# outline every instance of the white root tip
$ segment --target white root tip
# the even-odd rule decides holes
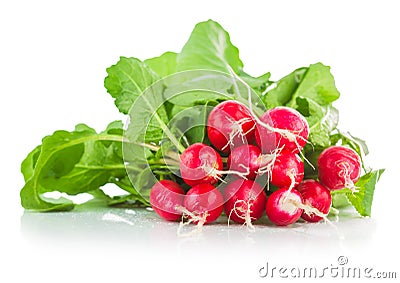
[[[292,168],[288,171],[287,175],[290,179],[291,181],[291,183],[287,191],[286,193],[285,191],[285,195],[284,197],[283,202],[284,204],[287,200],[290,194],[290,193],[294,188],[296,184],[296,180],[295,179],[296,173],[294,169]]]
[[[251,209],[253,199],[250,199],[250,200],[246,202],[243,200],[236,200],[236,201],[233,208],[230,212],[228,218],[228,227],[230,222],[230,220],[233,212],[239,218],[244,220],[245,221],[243,225],[245,225],[250,232],[254,232],[255,228],[252,222],[256,218],[251,217],[252,210]],[[248,209],[243,209],[243,207],[237,205],[244,204],[247,208]]]
[[[176,210],[182,212],[182,219],[180,223],[179,224],[177,231],[177,236],[182,237],[189,237],[200,234],[205,223],[207,218],[210,215],[206,212],[202,213],[191,212],[184,207],[180,206],[176,206]],[[194,222],[197,222],[196,227],[187,232],[184,232],[184,227]],[[189,219],[185,222],[184,220],[185,218]]]
[[[201,167],[207,174],[207,175],[217,179],[225,183],[225,182],[221,177],[221,176],[226,174],[227,175],[231,174],[232,175],[236,175],[246,180],[248,179],[247,177],[250,173],[250,168],[242,164],[238,165],[246,170],[247,171],[243,172],[232,170],[219,170],[214,167],[207,164],[202,164]]]
[[[338,175],[343,178],[344,178],[344,187],[350,189],[352,193],[355,193],[359,191],[359,188],[355,186],[355,185],[351,178],[350,165],[346,162],[340,162],[337,166],[341,168],[341,170]]]
[[[314,207],[308,204],[304,204],[302,203],[296,202],[296,206],[304,210],[305,213],[309,216],[313,215],[313,214],[327,221],[329,221],[327,218],[327,214],[322,213],[321,211]]]
[[[256,174],[258,175],[267,174],[268,176],[268,181],[270,181],[273,168],[274,165],[277,157],[281,152],[283,150],[284,146],[277,148],[269,154],[264,154],[259,157],[261,165],[262,164],[264,165],[257,170]]]

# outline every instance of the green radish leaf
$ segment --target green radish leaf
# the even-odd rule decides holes
[[[114,180],[123,178],[127,176],[124,162],[122,156],[122,148],[123,136],[119,135],[122,131],[122,122],[112,122],[105,132],[98,134],[91,128],[83,124],[77,125],[75,131],[71,132],[63,131],[57,131],[53,135],[45,137],[39,151],[38,147],[30,153],[22,164],[21,169],[27,181],[21,192],[21,203],[24,208],[39,211],[50,211],[69,210],[75,207],[70,200],[62,199],[57,200],[45,199],[42,193],[54,191],[64,192],[70,195],[94,191],[105,184]],[[142,171],[139,167],[137,171]]]
[[[194,70],[175,74],[163,80],[165,85],[167,86],[163,95],[165,100],[167,100],[171,103],[185,108],[200,104],[204,105],[212,101],[218,102],[230,99],[234,99],[235,95],[231,91],[236,80],[229,75],[219,72],[203,70]]]
[[[151,92],[151,96],[147,95],[145,100],[141,99],[138,105],[144,105],[141,113],[141,117],[137,118],[138,126],[143,129],[147,129],[145,137],[145,141],[153,142],[157,142],[162,139],[164,126],[168,121],[168,116],[166,110],[163,105],[163,100],[162,95],[164,86],[160,83],[152,85],[157,81],[158,77],[154,71],[144,63],[135,58],[129,58],[121,57],[120,61],[116,64],[107,69],[108,75],[105,80],[105,86],[110,94],[116,99],[115,102],[120,111],[125,114],[128,114],[132,106],[145,91]],[[164,59],[152,59],[150,64],[156,64],[154,61],[161,60],[160,65]],[[139,123],[146,120],[145,124]],[[158,107],[154,108],[155,104]]]
[[[185,135],[190,145],[191,144],[197,143],[201,143],[204,141],[206,132],[207,119],[208,115],[211,110],[210,107],[209,108],[207,104],[205,105],[200,105],[195,108],[191,108],[192,115],[188,115],[188,122],[189,128]]]
[[[163,78],[176,72],[177,57],[177,53],[171,52],[166,52],[161,55],[161,56],[148,59],[147,59],[143,62],[148,66],[157,74],[159,78]]]
[[[34,173],[34,169],[39,156],[41,151],[41,146],[38,146],[34,149],[33,149],[23,161],[21,165],[21,173],[23,174],[24,178],[25,181],[29,180],[32,176]]]
[[[81,144],[84,146],[84,151],[81,157],[70,172],[58,176],[52,175],[42,178],[41,185],[45,188],[51,189],[56,188],[59,192],[64,192],[70,195],[75,195],[84,192],[92,191],[106,184],[111,178],[121,178],[126,175],[126,171],[122,156],[122,122],[117,121],[110,124],[105,131],[101,135],[107,135],[118,134],[119,139],[118,141],[103,139],[105,140],[94,140],[90,139]],[[94,136],[98,136],[95,131],[85,125],[78,125],[74,132],[86,132],[90,133]]]
[[[185,150],[179,143],[168,128],[167,124],[169,120],[168,115],[164,106],[165,100],[163,96],[164,86],[164,82],[161,80],[147,88],[135,101],[129,114],[130,122],[125,133],[130,141],[140,144],[143,143],[155,143],[157,144],[167,136],[177,147],[181,151]]]
[[[320,155],[324,148],[316,147],[314,145],[308,144],[304,147],[304,155],[308,162],[304,162],[304,179],[317,179],[318,177],[318,167],[317,165],[318,159]]]
[[[385,170],[380,168],[380,170],[376,170],[368,173],[361,177],[359,181],[355,184],[359,191],[355,193],[347,193],[346,195],[349,200],[356,209],[360,214],[362,216],[371,216],[371,210],[373,199],[375,187],[380,178],[382,174]]]
[[[212,107],[205,105],[198,105],[188,108],[184,108],[176,106],[176,110],[173,110],[174,116],[169,123],[168,126],[174,134],[176,136],[180,139],[182,144],[186,146],[196,143],[203,142],[205,137],[206,128],[208,115],[212,108]]]
[[[191,34],[190,37],[177,57],[177,62],[176,69],[178,72],[192,70],[206,70],[219,71],[230,75],[232,71],[237,74],[255,91],[260,94],[264,91],[269,84],[270,72],[257,77],[253,77],[243,71],[243,63],[240,58],[238,48],[232,44],[228,32],[224,30],[221,25],[214,21],[209,20],[197,24]],[[210,100],[215,100],[215,97],[209,97],[210,94],[199,94],[205,96]]]
[[[21,170],[26,172],[23,176],[30,176],[20,193],[22,206],[27,209],[32,209],[41,211],[62,210],[69,210],[73,208],[72,202],[61,199],[53,202],[47,201],[41,198],[41,194],[47,190],[41,184],[42,180],[49,177],[57,177],[70,172],[79,161],[83,154],[84,150],[83,142],[91,133],[85,132],[71,133],[64,131],[57,131],[51,136],[44,137],[40,153],[33,168],[28,168],[23,162]]]
[[[135,188],[139,188],[140,194],[142,197],[142,199],[144,199],[148,200],[149,198],[150,191],[152,187],[157,181],[150,167],[148,167],[142,171],[138,174],[136,176],[133,184]],[[149,204],[148,201],[147,204]]]
[[[345,194],[333,194],[332,197],[332,207],[339,209],[342,208],[350,206],[351,204]]]
[[[323,105],[327,105],[338,99],[340,95],[335,85],[334,79],[330,71],[330,67],[326,66],[321,63],[317,63],[309,66],[300,83],[296,89],[287,105],[291,107],[296,108],[297,104],[296,101],[297,97],[306,98],[313,104]]]
[[[273,108],[279,106],[283,106],[287,104],[291,100],[293,95],[304,77],[306,72],[307,72],[308,68],[299,68],[294,71],[288,75],[276,82],[276,86],[268,92],[263,96],[263,100],[267,107],[268,108]]]
[[[121,197],[126,197],[126,201],[128,200],[132,202],[137,202],[148,206],[150,205],[149,200],[149,190],[151,187],[155,182],[153,176],[149,181],[153,180],[154,183],[150,186],[150,188],[148,187],[144,188],[139,186],[143,186],[142,182],[141,184],[137,183],[133,185],[131,179],[127,176],[124,177],[113,181],[113,183],[114,183],[122,189],[130,193],[128,194],[130,195],[123,196]],[[144,174],[141,172],[145,172],[149,173],[147,168],[135,173],[135,180],[137,180],[137,175]],[[113,201],[110,201],[109,205],[112,205],[117,204],[117,200],[121,198],[117,197],[117,198],[114,197]]]
[[[116,196],[114,197],[109,201],[107,203],[108,206],[120,206],[125,204],[131,206],[133,205],[131,204],[136,204],[136,199],[138,198],[134,195],[128,194],[129,195]],[[147,205],[149,205],[148,203]]]
[[[330,72],[330,68],[320,63],[317,63],[310,66],[296,89],[287,105],[296,109],[305,116],[310,127],[310,141],[315,145],[325,147],[330,146],[330,134],[337,126],[339,117],[337,109],[330,104],[340,97],[335,85],[334,79]]]
[[[103,190],[99,188],[92,191],[86,192],[89,194],[93,196],[93,198],[83,203],[77,204],[75,206],[74,210],[77,211],[86,211],[84,210],[103,208],[108,206],[111,204],[109,204],[112,200],[112,198],[106,194],[105,194]]]
[[[42,212],[55,211],[68,211],[73,209],[74,205],[72,201],[64,198],[54,199],[46,199],[38,194],[38,191],[41,191],[41,186],[38,184],[34,184],[30,178],[20,192],[21,204],[25,209],[38,211]]]
[[[243,71],[240,71],[239,76],[255,91],[261,96],[268,86],[272,84],[270,80],[271,75],[270,72],[268,72],[258,77],[253,77]]]
[[[105,78],[104,85],[108,92],[115,100],[115,104],[121,113],[127,114],[135,100],[140,96],[143,91],[158,79],[158,77],[155,72],[144,63],[139,60],[140,59],[132,58],[120,57],[120,60],[114,65],[108,68],[107,69],[108,76]]]
[[[204,69],[208,70],[221,71],[230,74],[230,67],[236,74],[243,68],[243,64],[239,57],[239,50],[231,43],[229,35],[222,27],[220,24],[211,20],[197,24],[191,34],[189,39],[177,57],[177,71],[183,71],[197,69]]]
[[[210,102],[214,102],[219,103],[225,100],[227,100],[230,98],[228,96],[224,96],[221,92],[217,91],[205,90],[194,90],[183,90],[173,97],[169,101],[175,105],[187,108],[197,105],[202,105],[206,104]],[[177,89],[168,88],[167,96],[169,93],[177,91]],[[182,86],[177,87],[180,89]]]
[[[331,141],[330,136],[331,132],[337,127],[339,119],[339,113],[337,109],[331,105],[322,106],[314,104],[309,106],[310,115],[306,118],[310,128],[310,135],[309,139],[313,144],[318,146],[327,147],[331,145]]]
[[[331,135],[331,140],[332,144],[337,144],[339,143],[343,145],[347,145],[349,146],[357,152],[360,156],[367,155],[368,155],[369,151],[368,146],[367,146],[365,141],[352,135],[350,132],[343,132],[338,130],[338,132]]]
[[[309,117],[311,115],[310,112],[310,106],[308,100],[304,98],[298,97],[296,99],[297,107],[297,111],[298,111],[305,117]]]
[[[361,216],[371,216],[371,210],[375,188],[378,181],[380,177],[385,170],[381,168],[380,170],[376,170],[369,172],[362,176],[359,180],[355,185],[358,191],[353,193],[350,189],[344,189],[331,192],[334,197],[337,194],[345,195],[351,204],[357,211]]]
[[[344,134],[357,152],[361,155],[367,155],[369,154],[369,150],[367,145],[365,141],[357,137],[353,136],[350,132],[347,132]]]

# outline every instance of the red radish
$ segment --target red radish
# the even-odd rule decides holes
[[[302,196],[298,191],[294,189],[290,191],[286,188],[280,188],[269,196],[267,200],[266,209],[266,213],[271,222],[279,226],[284,226],[289,225],[297,221],[303,213],[303,209],[298,206],[302,206]]]
[[[299,153],[307,142],[309,134],[309,127],[305,118],[296,110],[288,107],[277,107],[270,109],[261,116],[256,127],[255,137],[258,144],[264,152],[270,152],[274,150],[273,146],[295,153]],[[274,137],[270,136],[274,133]]]
[[[283,150],[277,154],[272,170],[271,175],[271,180],[270,180],[272,184],[278,187],[289,187],[290,189],[299,184],[302,180],[304,176],[304,164],[300,157],[297,154]]]
[[[247,107],[239,102],[231,100],[227,100],[217,105],[210,113],[208,117],[207,128],[208,137],[211,143],[219,150],[225,153],[229,153],[231,148],[241,145],[254,142],[255,123]]]
[[[303,199],[304,206],[304,211],[301,217],[305,220],[309,222],[317,222],[321,220],[326,217],[329,212],[331,206],[332,198],[329,190],[324,187],[318,182],[312,179],[308,179],[301,182],[296,188],[301,194]],[[313,208],[317,210],[317,212],[313,212]],[[308,206],[311,209],[307,209]]]
[[[168,180],[161,180],[156,183],[152,188],[150,192],[150,203],[154,211],[161,217],[166,220],[171,221],[176,221],[180,219],[182,215],[180,211],[175,208],[183,206],[184,193],[183,189],[176,183],[172,181]]]
[[[223,197],[219,190],[213,186],[209,184],[200,184],[191,188],[187,193],[184,198],[184,207],[187,209],[188,215],[192,222],[196,223],[199,225],[201,225],[215,221],[221,214],[223,210]]]
[[[356,190],[355,184],[359,179],[361,172],[361,161],[359,155],[353,150],[347,147],[341,146],[331,146],[323,151],[318,158],[318,175],[320,183],[330,190],[336,190],[346,188],[353,190]]]
[[[202,183],[206,183],[213,184],[217,182],[220,178],[222,174],[220,171],[223,167],[223,165],[221,157],[213,148],[202,143],[195,143],[187,148],[181,155],[180,160],[180,168],[181,176],[186,183],[191,186]]]
[[[264,156],[258,147],[253,145],[242,145],[232,150],[228,158],[227,163],[228,169],[243,173],[245,177],[251,179],[255,179],[260,172],[260,168],[262,168],[273,162],[275,156],[265,154]]]
[[[228,217],[236,222],[241,224],[246,223],[248,227],[252,227],[251,222],[255,221],[261,217],[264,211],[266,203],[266,195],[262,187],[257,183],[251,180],[237,179],[226,186],[224,190],[224,195],[225,203],[224,210],[225,208],[225,213]]]

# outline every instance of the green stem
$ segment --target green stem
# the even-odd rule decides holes
[[[347,188],[342,188],[344,189],[334,190],[330,191],[331,195],[339,194],[352,193],[353,193],[353,191]]]
[[[163,131],[171,141],[178,150],[182,153],[185,149],[185,148],[179,141],[172,133],[164,122],[160,117],[156,111],[154,114],[154,116]],[[143,98],[151,110],[152,106],[151,104],[147,99],[147,98],[143,96]]]
[[[116,181],[116,180],[112,182],[122,189],[126,191],[132,195],[134,195],[136,198],[141,199],[142,202],[147,204],[148,206],[149,204],[148,200],[146,200],[138,191],[137,192],[133,186],[126,185],[126,184],[120,181]]]
[[[76,164],[75,167],[78,168],[94,170],[119,170],[119,169],[123,170],[128,169],[134,171],[139,172],[143,171],[143,169],[128,165],[123,164],[105,165],[88,165]]]

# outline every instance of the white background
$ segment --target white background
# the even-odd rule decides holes
[[[398,235],[399,188],[396,176],[399,169],[398,160],[398,119],[400,47],[398,38],[400,23],[396,1],[132,1],[39,1],[2,1],[0,5],[0,74],[1,156],[0,273],[1,282],[15,282],[20,279],[35,282],[82,282],[84,278],[90,282],[151,280],[183,282],[211,280],[214,275],[219,280],[234,281],[238,280],[265,281],[257,276],[257,270],[266,261],[318,264],[322,262],[329,265],[344,253],[355,264],[371,265],[382,270],[397,270],[400,276],[397,256],[399,252]],[[98,241],[94,237],[71,241],[67,236],[54,234],[50,237],[63,239],[47,243],[46,230],[35,238],[21,226],[23,211],[19,203],[19,190],[24,185],[19,170],[20,163],[29,151],[40,142],[42,137],[59,129],[72,130],[75,124],[84,122],[98,130],[103,129],[109,121],[123,118],[117,111],[103,86],[106,68],[118,61],[119,56],[132,56],[142,59],[157,56],[166,51],[179,51],[196,23],[210,18],[216,20],[230,33],[232,42],[238,47],[247,72],[256,75],[271,70],[273,79],[278,79],[296,68],[320,61],[331,66],[341,97],[336,105],[340,111],[340,127],[365,139],[370,147],[369,165],[375,168],[388,168],[376,191],[372,220],[355,220],[347,230],[357,236],[350,243],[342,240],[325,241],[324,234],[313,240],[314,235],[307,236],[307,247],[302,242],[292,243],[296,236],[289,228],[284,240],[271,237],[252,239],[243,231],[243,238],[235,237],[227,247],[211,237],[206,237],[199,244],[168,239],[173,243],[145,241],[140,247],[134,245],[135,236],[118,245],[116,237]],[[261,249],[264,241],[269,244],[270,250]],[[79,236],[79,228],[74,230]]]

